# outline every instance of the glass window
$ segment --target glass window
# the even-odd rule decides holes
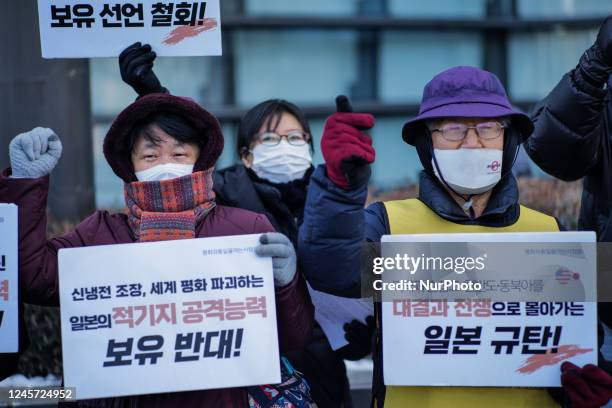
[[[371,134],[376,152],[376,160],[372,167],[372,175],[371,184],[377,188],[385,189],[404,186],[418,181],[418,173],[423,169],[415,148],[405,143],[401,136],[401,130],[407,118],[383,118],[377,120],[375,127],[371,130]]]
[[[245,0],[245,13],[252,15],[323,15],[327,16],[332,15],[349,15],[355,13],[358,5],[358,0],[333,0],[335,1],[323,0],[293,1],[280,0]],[[367,0],[371,2],[377,0]]]
[[[121,80],[117,58],[103,58],[99,59],[90,59],[90,79],[91,101],[92,115],[115,115],[128,105],[134,101],[137,96],[135,92]]]
[[[154,70],[162,85],[169,89],[172,94],[190,97],[198,101],[212,100],[209,96],[213,80],[212,70],[213,58],[207,57],[185,57],[165,58],[161,57],[156,60]],[[137,96],[130,86],[124,83],[121,79],[117,58],[104,58],[102,59],[91,59],[90,66],[91,98],[93,115],[116,115],[125,107],[134,101]]]
[[[456,65],[468,65],[481,66],[482,56],[481,34],[450,32],[446,33],[416,32],[389,32],[383,34],[379,57],[380,66],[379,79],[379,93],[380,99],[386,102],[396,102],[419,103],[421,99],[424,86],[439,72]]]
[[[597,31],[573,31],[560,30],[555,32],[524,33],[517,33],[510,36],[508,49],[509,67],[509,92],[512,99],[519,101],[536,101],[547,95],[566,72],[575,67],[581,55],[593,42]]]
[[[535,1],[531,0],[518,0],[518,12],[521,17],[539,17],[550,18],[550,17],[587,15],[592,16],[601,15],[603,20],[612,10],[610,0],[539,0]]]
[[[94,177],[96,204],[96,208],[111,209],[117,209],[125,207],[125,202],[123,192],[123,182],[119,177],[115,175],[111,168],[108,164],[103,153],[103,141],[110,126],[110,123],[100,123],[93,126],[94,172]]]
[[[229,123],[222,123],[222,128],[224,136],[224,148],[222,153],[220,157],[217,161],[215,168],[220,169],[227,167],[239,162],[239,157],[236,150],[237,134],[236,136],[237,129],[237,125],[227,122]]]
[[[437,0],[428,2],[424,2],[400,0],[388,0],[388,7],[391,14],[398,16],[421,17],[450,17],[454,18],[471,17],[479,17],[485,15],[485,0],[464,0],[460,1],[454,0]]]
[[[322,31],[272,31],[238,32],[236,38],[235,54],[236,72],[236,95],[238,104],[248,108],[264,100],[271,98],[284,98],[299,105],[331,104],[337,94],[347,93],[356,78],[356,65],[355,34],[350,32]]]
[[[321,151],[320,144],[324,126],[327,117],[315,120],[309,120],[313,141],[314,150],[313,161],[313,165],[317,166],[324,163],[324,160]]]

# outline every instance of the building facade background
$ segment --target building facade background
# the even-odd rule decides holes
[[[321,163],[319,141],[326,116],[333,112],[335,95],[344,94],[350,96],[356,109],[375,113],[377,124],[371,132],[378,158],[373,166],[372,185],[379,189],[390,189],[413,183],[421,167],[416,151],[401,141],[401,128],[404,121],[416,114],[424,85],[438,72],[455,65],[474,65],[495,72],[505,85],[512,102],[526,111],[550,91],[565,72],[574,67],[583,51],[594,41],[599,24],[612,10],[610,0],[431,0],[427,2],[407,0],[221,0],[223,37],[223,57],[158,58],[154,69],[163,84],[174,94],[192,97],[218,116],[223,126],[226,143],[218,168],[222,168],[238,161],[235,145],[237,123],[244,112],[259,102],[271,98],[285,98],[307,111],[315,141],[315,163]],[[102,154],[102,140],[115,115],[137,96],[120,78],[117,59],[93,59],[89,62],[93,137],[96,207],[117,208],[124,206],[121,181],[113,175]],[[529,163],[534,175],[545,176],[535,165]]]

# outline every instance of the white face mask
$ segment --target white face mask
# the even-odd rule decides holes
[[[446,183],[456,192],[460,194],[480,194],[489,190],[495,186],[499,181],[501,177],[503,151],[498,149],[471,149],[461,148],[449,150],[434,149],[434,153],[440,171]],[[442,181],[442,179],[432,157],[432,165],[436,176]]]
[[[259,178],[265,179],[273,183],[285,183],[302,178],[312,163],[312,157],[310,151],[310,146],[308,143],[302,146],[293,146],[284,140],[275,146],[267,146],[260,143],[253,148],[251,152],[253,156],[252,168]]]
[[[191,174],[195,165],[190,164],[166,163],[162,164],[156,165],[148,169],[136,172],[134,173],[139,181],[158,181],[176,178]]]

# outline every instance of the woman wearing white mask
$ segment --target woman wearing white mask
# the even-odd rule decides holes
[[[257,105],[247,112],[241,120],[238,130],[237,149],[242,163],[217,171],[215,181],[217,197],[227,205],[258,211],[266,215],[275,228],[285,234],[295,243],[298,226],[301,222],[307,187],[312,171],[312,143],[309,125],[301,111],[292,103],[282,100],[268,100]]]
[[[239,207],[265,214],[276,229],[281,231],[291,239],[297,239],[298,228],[302,221],[307,190],[313,169],[312,162],[313,145],[309,125],[302,112],[296,105],[284,100],[276,99],[262,102],[251,109],[243,116],[238,129],[237,149],[242,163],[215,172],[214,186],[218,199],[226,205]],[[358,338],[336,352],[332,350],[321,328],[316,323],[309,344],[302,350],[284,354],[298,371],[303,372],[310,386],[313,399],[320,407],[350,407],[350,395],[343,358],[358,359],[370,353],[371,329],[359,322],[349,328],[351,338]]]
[[[309,177],[312,172],[312,149],[308,124],[297,107],[287,101],[274,100],[261,103],[247,113],[240,124],[239,135],[239,148],[243,163],[216,171],[213,175],[213,189],[219,204],[250,210],[265,214],[277,231],[285,233],[294,243],[297,235],[297,225],[301,220]],[[138,139],[134,138],[129,147],[134,163],[135,174],[139,181],[152,181],[178,177],[191,173],[200,147],[186,139],[191,135],[185,123],[173,115],[164,114],[156,117],[156,126],[164,132],[154,133],[147,125],[137,130],[145,136]],[[179,135],[177,139],[165,139],[164,134]]]
[[[14,137],[9,146],[11,167],[0,173],[0,202],[16,203],[19,208],[19,253],[20,301],[47,306],[59,306],[58,251],[65,248],[251,234],[262,234],[255,252],[260,256],[270,256],[272,261],[279,346],[281,352],[301,349],[310,338],[314,314],[305,283],[297,271],[295,254],[291,242],[281,234],[276,233],[264,215],[221,205],[216,202],[212,184],[213,168],[223,148],[224,140],[220,125],[215,117],[192,100],[160,93],[145,96],[124,109],[113,122],[104,140],[104,155],[110,167],[124,183],[126,211],[121,214],[98,210],[78,224],[72,232],[47,240],[45,232],[47,222],[45,210],[50,174],[61,156],[62,146],[58,136],[50,129],[38,128]],[[229,388],[119,397],[81,402],[75,406],[120,407],[249,407],[249,394],[246,387]]]
[[[275,229],[285,235],[295,244],[297,240],[298,228],[302,221],[307,189],[314,169],[312,165],[313,144],[309,125],[302,111],[294,104],[284,100],[272,99],[260,103],[248,111],[242,118],[238,128],[237,149],[241,163],[213,172],[213,186],[217,203],[265,214]],[[312,337],[305,349],[285,354],[298,371],[303,373],[310,386],[313,399],[321,407],[351,407],[346,370],[343,359],[358,360],[371,352],[371,336],[373,332],[373,319],[369,318],[367,325],[355,320],[344,330],[349,344],[337,351],[333,351],[320,327],[315,324]],[[152,69],[156,56],[149,45],[135,43],[120,54],[119,63],[122,79],[134,89],[140,97],[153,93],[169,93],[168,89],[162,86]],[[169,167],[157,168],[155,172],[172,171],[181,171],[181,161]],[[144,175],[153,176],[152,170]]]
[[[297,235],[297,226],[301,221],[309,177],[312,172],[312,145],[308,123],[295,105],[283,100],[270,100],[261,103],[249,111],[242,120],[239,127],[238,148],[243,163],[215,171],[213,187],[217,202],[223,205],[245,209],[265,214],[277,231],[282,232],[295,243]],[[199,147],[188,140],[189,129],[179,118],[168,114],[156,117],[156,124],[162,131],[161,136],[145,126],[137,132],[146,136],[130,147],[135,165],[135,174],[139,181],[152,181],[178,177],[191,173]],[[181,135],[185,140],[165,139],[164,134]]]
[[[301,222],[307,187],[312,170],[312,144],[309,125],[300,109],[292,103],[282,100],[268,100],[257,105],[247,112],[241,120],[238,132],[238,153],[243,163],[225,169],[217,170],[214,175],[214,189],[218,203],[254,211],[265,214],[276,230],[288,236],[294,244],[297,240],[297,227]],[[162,86],[152,69],[157,54],[147,44],[135,43],[123,51],[119,57],[119,67],[123,81],[130,85],[140,97],[154,93],[169,93],[168,89]],[[180,166],[172,165],[167,168],[158,168],[154,171],[180,171]],[[154,176],[150,171],[144,176]]]

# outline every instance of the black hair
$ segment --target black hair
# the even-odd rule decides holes
[[[288,113],[295,117],[300,124],[304,132],[311,134],[310,127],[303,113],[297,106],[292,103],[282,99],[271,99],[260,103],[251,109],[244,115],[239,123],[237,141],[237,150],[239,157],[243,157],[258,134],[261,128],[265,123],[266,131],[276,131],[280,122],[283,113]],[[311,148],[313,148],[312,135],[310,141]]]
[[[201,148],[205,145],[207,139],[197,132],[195,126],[188,120],[182,116],[170,113],[160,113],[148,117],[140,121],[134,126],[126,140],[125,150],[131,154],[138,138],[142,136],[148,141],[158,146],[161,141],[157,135],[153,132],[153,127],[156,126],[181,143],[186,143],[195,144]]]

